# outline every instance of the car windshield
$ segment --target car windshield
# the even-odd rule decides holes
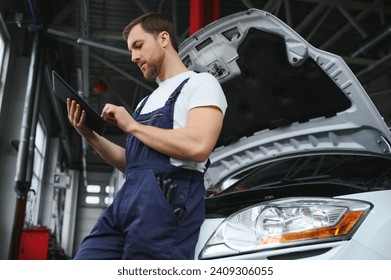
[[[390,188],[391,180],[391,159],[368,156],[344,155],[321,155],[317,156],[312,156],[296,158],[292,158],[255,167],[234,177],[243,177],[223,192],[225,193],[235,192],[257,188],[268,188],[301,183],[327,182],[340,184],[363,190],[385,189]]]

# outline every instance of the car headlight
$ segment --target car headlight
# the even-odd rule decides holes
[[[275,248],[315,242],[341,240],[350,238],[356,228],[362,221],[371,207],[369,203],[361,201],[323,198],[290,198],[266,202],[251,206],[233,214],[223,221],[212,235],[201,252],[199,258],[204,259],[229,256]]]

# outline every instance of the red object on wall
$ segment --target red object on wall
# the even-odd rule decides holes
[[[21,244],[20,242],[19,260],[47,260],[48,256],[48,252],[49,240],[50,233],[48,228],[24,228],[22,231]]]
[[[215,20],[219,19],[220,13],[219,0],[190,0],[190,35],[194,33],[209,23]]]
[[[94,92],[98,94],[102,94],[106,92],[108,88],[107,84],[105,83],[101,80],[100,81],[93,84],[92,87]]]

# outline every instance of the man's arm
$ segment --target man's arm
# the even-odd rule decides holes
[[[124,148],[110,141],[105,138],[94,132],[93,131],[93,136],[86,138],[87,142],[92,146],[105,161],[125,174],[126,163],[125,152]]]
[[[186,128],[172,129],[163,129],[151,126],[144,125],[137,122],[127,114],[124,108],[110,104],[106,104],[102,114],[106,120],[116,125],[124,131],[132,135],[148,146],[157,151],[174,158],[199,162],[205,161],[209,156],[216,144],[223,124],[223,114],[219,108],[214,106],[209,106],[195,107],[188,112],[188,122]]]
[[[125,172],[125,166],[126,162],[125,155],[125,149],[122,147],[111,142],[105,138],[96,133],[90,128],[85,124],[85,119],[86,115],[85,111],[81,109],[80,105],[73,101],[68,98],[67,103],[68,118],[70,122],[82,137],[84,137],[87,141],[99,154],[106,162],[120,170],[120,171]]]

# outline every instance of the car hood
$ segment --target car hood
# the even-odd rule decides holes
[[[390,131],[360,83],[341,57],[315,48],[282,21],[269,13],[255,9],[242,12],[225,17],[208,25],[190,37],[181,44],[179,54],[189,69],[198,72],[209,72],[215,76],[221,84],[227,99],[228,106],[222,131],[215,150],[210,157],[211,161],[207,177],[211,185],[254,163],[274,158],[292,156],[305,153],[363,153],[389,156],[391,139]]]

